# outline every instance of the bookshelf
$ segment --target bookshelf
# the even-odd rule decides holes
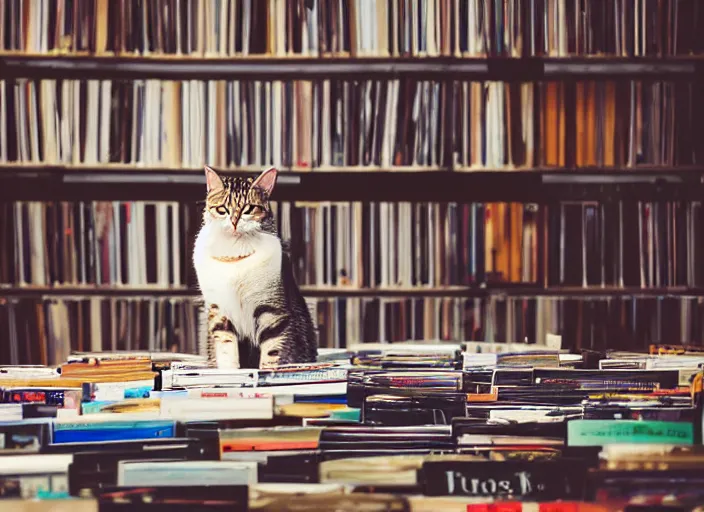
[[[369,201],[499,201],[549,203],[557,201],[680,200],[696,200],[704,196],[704,166],[653,167],[630,168],[592,167],[551,169],[539,168],[515,170],[499,169],[465,170],[389,168],[360,168],[351,171],[348,167],[311,171],[282,169],[273,199],[284,201],[353,201],[363,199]],[[1,164],[0,169],[0,199],[33,201],[54,200],[75,201],[89,196],[95,200],[159,200],[200,201],[205,182],[201,169],[148,168],[116,165],[90,166],[54,166]],[[222,171],[233,176],[253,176],[258,173],[253,170]]]
[[[337,57],[316,57],[292,55],[285,57],[239,56],[235,59],[218,57],[160,56],[59,55],[55,56],[0,54],[0,74],[6,79],[158,80],[355,80],[362,76],[375,79],[426,79],[440,77],[442,81],[459,80],[522,82],[592,80],[654,80],[683,81],[700,80],[704,75],[704,56],[638,57],[453,57]]]
[[[492,11],[486,2],[420,2],[407,12],[394,0],[378,2],[378,10],[359,10],[361,2],[226,1],[219,17],[207,4],[200,15],[178,0],[160,0],[135,13],[130,4],[98,0],[46,17],[32,4],[23,15],[11,0],[2,13],[5,22],[28,15],[28,31],[5,33],[0,50],[0,219],[5,252],[0,254],[0,327],[31,337],[35,356],[52,318],[78,310],[84,330],[112,347],[137,343],[139,335],[123,340],[132,313],[161,333],[175,327],[167,342],[189,350],[195,347],[197,298],[189,256],[204,190],[203,163],[233,175],[253,175],[271,164],[282,170],[275,193],[282,236],[290,241],[297,274],[316,318],[323,346],[340,346],[350,341],[400,341],[403,337],[462,341],[468,339],[540,342],[548,332],[560,332],[568,345],[584,347],[621,336],[633,347],[642,342],[703,342],[699,303],[704,295],[702,208],[704,185],[704,101],[698,92],[704,82],[704,49],[695,35],[703,12],[690,1],[653,9],[644,4],[630,10],[585,8],[581,17],[567,1],[496,2]],[[112,210],[109,231],[100,234],[95,226],[108,219],[98,206]],[[149,268],[133,272],[125,261],[130,257]],[[168,232],[168,245],[158,248],[151,242]],[[150,243],[145,255],[135,248],[142,237]],[[634,325],[651,314],[659,319],[642,327]],[[64,351],[73,339],[50,342]],[[515,30],[505,30],[502,20],[513,20]],[[44,253],[30,264],[22,258]]]
[[[405,287],[363,288],[340,286],[327,286],[319,287],[307,285],[300,286],[304,296],[317,298],[356,297],[375,297],[398,298],[421,297],[464,298],[510,297],[525,298],[541,297],[564,298],[594,297],[599,298],[630,298],[634,297],[655,298],[704,298],[704,288],[680,287],[602,287],[598,286],[584,287],[570,287],[560,286],[540,287],[529,285],[494,284],[477,287],[449,286],[445,287]],[[40,287],[29,286],[25,287],[0,287],[0,294],[7,299],[73,297],[85,298],[90,297],[120,297],[127,298],[150,297],[199,297],[198,290],[187,287],[135,287],[123,286],[119,287],[87,286],[78,287],[64,286]]]

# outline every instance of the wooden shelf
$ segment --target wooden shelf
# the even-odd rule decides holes
[[[411,170],[371,168],[367,171],[317,171],[282,171],[272,199],[283,201],[368,201],[511,202],[550,203],[565,201],[663,200],[701,200],[704,195],[704,166],[667,167],[550,169],[492,170]],[[203,171],[199,169],[176,169],[123,166],[72,167],[16,165],[0,165],[0,200],[70,201],[85,200],[156,200],[193,202],[203,200],[205,183]],[[253,176],[260,171],[227,170],[227,174]]]
[[[586,298],[649,297],[654,298],[675,297],[704,297],[704,288],[670,287],[659,288],[619,287],[564,287],[560,286],[540,287],[531,284],[509,283],[499,283],[480,287],[453,286],[445,287],[366,288],[301,286],[303,296],[321,298],[350,297],[374,297],[393,298],[416,297],[464,297],[468,298],[505,297],[539,297]],[[142,287],[68,286],[44,287],[7,287],[0,287],[0,299],[37,299],[67,297],[161,298],[200,297],[200,292],[195,289],[183,287],[175,288]]]
[[[530,57],[520,58],[498,57],[477,58],[471,57],[316,57],[302,56],[281,58],[269,56],[239,56],[208,58],[169,56],[53,55],[33,55],[9,53],[0,56],[0,75],[5,79],[113,79],[126,80],[149,79],[194,80],[241,80],[348,79],[353,80],[378,78],[391,79],[403,77],[432,80],[498,80],[515,82],[557,80],[620,80],[643,79],[666,80],[690,80],[702,78],[704,59],[700,56],[682,56],[661,58],[647,57]]]

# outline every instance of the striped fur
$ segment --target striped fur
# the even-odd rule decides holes
[[[197,237],[194,249],[194,263],[200,287],[203,293],[207,314],[207,346],[205,350],[211,365],[219,367],[264,367],[284,364],[316,361],[317,347],[312,319],[294,278],[288,254],[283,250],[269,202],[276,178],[276,169],[265,171],[257,180],[219,177],[213,170],[206,168],[208,189],[202,227]]]

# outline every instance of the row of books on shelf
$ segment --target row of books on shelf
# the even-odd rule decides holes
[[[393,297],[307,298],[319,346],[325,348],[345,348],[360,343],[378,343],[430,340],[457,342],[464,340],[485,340],[485,344],[517,341],[529,346],[553,340],[565,349],[598,348],[641,349],[648,343],[669,341],[704,343],[704,305],[700,297],[613,297],[608,295],[600,297],[505,297],[471,298],[433,297]],[[68,296],[41,299],[0,297],[0,364],[58,364],[73,351],[130,350],[151,350],[196,352],[205,338],[202,298],[153,298],[142,296],[120,298]]]
[[[394,80],[248,81],[176,81],[142,80],[132,81],[66,80],[0,81],[0,164],[95,165],[111,164],[196,168],[206,164],[222,168],[249,168],[270,165],[303,170],[323,170],[392,168],[433,169],[453,167],[462,170],[611,166],[619,167],[696,165],[704,158],[696,134],[701,132],[701,101],[694,83],[642,82],[511,83],[401,79]]]
[[[702,210],[699,202],[562,203],[547,205],[508,203],[342,203],[303,205],[284,202],[279,207],[279,222],[283,239],[291,241],[292,256],[299,284],[320,286],[404,287],[468,285],[492,282],[521,283],[545,283],[549,286],[695,286],[704,277],[698,267],[703,241],[701,236]]]
[[[121,1],[97,0],[89,2],[40,0],[26,3],[21,0],[5,0],[0,11],[0,50],[34,53],[62,52],[222,57],[241,55],[274,55],[472,56],[584,55],[653,56],[701,53],[704,48],[695,33],[702,16],[696,0],[683,0],[662,3],[645,0],[604,0],[596,4],[571,0],[378,0],[223,0],[216,2],[189,0]]]
[[[326,288],[337,286],[356,289],[430,288],[508,283],[576,287],[703,287],[704,275],[700,262],[704,254],[701,202],[641,202],[529,204],[509,203],[393,203],[381,202],[312,203],[272,202],[281,238],[286,242],[299,285]],[[21,287],[71,287],[116,286],[128,288],[150,287],[164,291],[195,285],[191,251],[202,220],[201,205],[170,202],[17,202],[0,204],[0,284]]]
[[[95,510],[139,509],[204,510],[429,511],[532,510],[575,511],[656,510],[693,511],[704,502],[702,479],[702,392],[704,351],[701,347],[652,345],[643,352],[532,350],[514,344],[462,344],[372,345],[320,351],[317,362],[263,370],[210,368],[200,356],[167,352],[131,352],[73,353],[57,366],[0,366],[0,500],[7,505],[33,499],[37,510],[57,510],[63,505]]]

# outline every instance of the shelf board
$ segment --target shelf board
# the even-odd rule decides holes
[[[402,298],[411,297],[462,297],[471,298],[500,297],[530,298],[535,297],[590,298],[647,297],[656,298],[675,297],[704,297],[704,288],[670,287],[650,288],[628,287],[565,287],[559,286],[539,287],[532,284],[498,283],[480,287],[455,286],[445,287],[415,287],[359,288],[326,286],[322,287],[310,286],[300,286],[302,294],[307,297],[326,298],[345,297],[349,298],[358,297]],[[142,287],[68,286],[44,287],[7,287],[0,287],[0,298],[37,299],[67,297],[164,298],[200,297],[200,292],[195,289],[183,287],[175,288]]]
[[[282,171],[272,199],[284,201],[356,201],[523,202],[550,203],[565,201],[662,200],[701,200],[704,195],[704,166],[681,167],[589,168],[567,169],[536,168],[516,170],[488,169],[474,170],[411,170],[371,168],[367,170]],[[131,166],[33,166],[24,164],[15,166],[5,164],[0,166],[0,200],[8,201],[19,200],[54,201],[61,200],[98,200],[203,201],[205,193],[205,178],[202,170],[155,168]],[[225,170],[230,175],[254,176],[260,172],[248,170]]]
[[[351,79],[408,78],[432,80],[497,80],[514,82],[576,79],[603,80],[655,79],[660,80],[691,80],[702,75],[704,59],[696,56],[650,57],[525,57],[521,58],[501,57],[349,57],[331,56],[315,57],[307,56],[277,57],[262,55],[218,57],[210,58],[174,56],[104,55],[34,55],[7,53],[0,56],[0,75],[5,79],[29,78],[34,79],[111,79],[236,80]]]

